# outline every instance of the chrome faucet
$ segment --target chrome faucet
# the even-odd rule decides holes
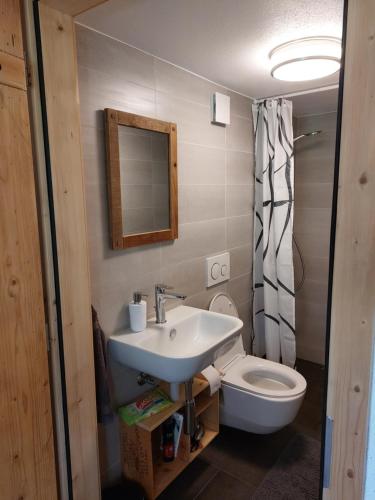
[[[165,292],[174,288],[172,287],[161,284],[155,284],[155,300],[156,322],[157,324],[166,323],[165,313],[165,309],[164,305],[167,299],[179,299],[184,300],[187,296],[179,293],[171,292]]]

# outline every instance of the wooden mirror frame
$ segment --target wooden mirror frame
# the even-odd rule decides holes
[[[112,109],[106,108],[105,113],[106,162],[107,174],[107,182],[109,209],[110,240],[112,249],[122,249],[164,241],[178,239],[178,195],[177,172],[177,128],[176,124]],[[119,125],[127,126],[142,129],[168,134],[169,138],[169,215],[170,227],[166,229],[127,235],[123,235],[123,224],[120,169],[119,137],[118,130]]]

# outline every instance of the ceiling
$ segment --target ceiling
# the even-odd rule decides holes
[[[338,73],[318,80],[305,82],[282,82],[271,78],[268,57],[270,50],[279,44],[296,38],[318,35],[325,35],[341,37],[343,0],[125,0],[111,0],[77,17],[77,21],[129,44],[243,94],[253,98],[267,97],[336,84],[338,80]],[[324,113],[336,108],[337,92],[326,92],[323,98],[324,104],[320,106]],[[312,99],[307,94],[298,100],[300,114],[309,114],[302,109],[305,100],[309,109],[320,99],[315,93]]]

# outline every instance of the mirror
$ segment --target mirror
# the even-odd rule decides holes
[[[166,229],[169,229],[169,168],[168,161],[169,135],[165,133],[118,125],[119,140],[121,196],[123,203],[123,234],[127,235]]]
[[[111,245],[114,250],[156,242],[177,239],[177,137],[176,124],[110,109],[105,109],[108,190],[111,237]]]

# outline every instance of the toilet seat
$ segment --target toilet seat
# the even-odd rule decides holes
[[[234,361],[226,372],[222,379],[222,383],[237,388],[255,395],[269,397],[277,399],[284,399],[298,396],[302,394],[306,391],[306,381],[304,377],[290,367],[252,356],[248,355]]]
[[[259,396],[264,396],[277,399],[293,398],[303,394],[306,390],[306,381],[303,376],[293,369],[287,366],[268,360],[249,355],[247,355],[244,349],[241,335],[238,335],[219,350],[214,364],[215,368],[223,374],[222,379],[222,383]],[[209,308],[212,311],[230,315],[238,317],[238,313],[233,301],[229,295],[221,292],[214,296],[210,303]]]

